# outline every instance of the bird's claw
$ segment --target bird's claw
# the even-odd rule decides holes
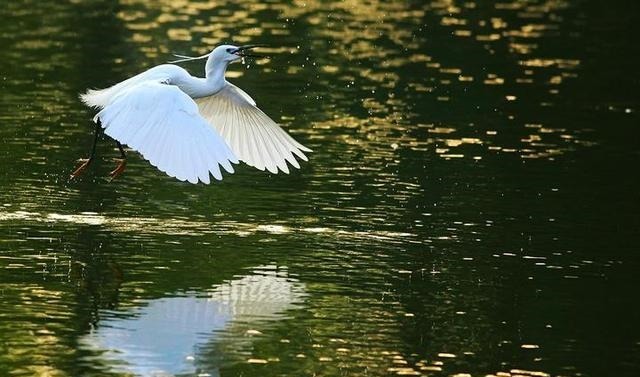
[[[126,167],[126,159],[115,159],[113,160],[118,162],[118,164],[114,170],[109,173],[110,179],[109,177],[109,182],[111,182],[123,173]]]
[[[71,179],[72,179],[76,178],[86,170],[89,165],[91,161],[91,159],[83,159],[82,158],[77,160],[77,161],[82,163],[71,173],[70,178]]]

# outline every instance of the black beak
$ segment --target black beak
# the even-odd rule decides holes
[[[242,57],[268,57],[268,55],[247,53],[247,52],[251,52],[252,49],[260,47],[267,47],[267,45],[263,44],[252,44],[250,45],[245,45],[238,47],[236,51],[233,53],[235,54]]]

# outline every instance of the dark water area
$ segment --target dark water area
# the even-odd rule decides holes
[[[639,26],[640,2],[539,0],[382,2],[378,1],[211,2],[207,1],[31,1],[4,1],[0,6],[0,349],[0,376],[391,376],[395,375],[468,376],[640,376],[640,207]],[[126,173],[110,184],[106,178],[118,154],[112,142],[103,141],[97,149],[101,160],[85,175],[71,182],[68,175],[90,147],[93,113],[79,102],[78,94],[89,88],[102,88],[173,58],[171,53],[198,55],[223,42],[268,44],[272,57],[231,65],[227,76],[297,139],[314,150],[308,163],[289,175],[273,175],[242,165],[220,182],[205,187],[170,179],[131,151]],[[195,75],[203,71],[202,61],[182,64]]]

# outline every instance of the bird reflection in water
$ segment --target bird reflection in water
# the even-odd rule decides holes
[[[198,373],[211,376],[219,376],[219,366],[211,361],[212,355],[203,353],[209,346],[218,342],[225,332],[229,332],[237,323],[247,324],[257,328],[284,317],[284,313],[302,301],[305,295],[304,285],[288,277],[286,273],[271,266],[260,266],[253,274],[218,285],[204,297],[195,294],[161,298],[148,301],[145,305],[126,312],[104,312],[105,319],[100,321],[98,327],[80,339],[83,348],[101,353],[101,357],[113,372],[128,373],[145,376],[168,376],[187,373]],[[250,341],[250,337],[244,337],[229,341],[239,343]],[[253,327],[247,334],[260,334]]]

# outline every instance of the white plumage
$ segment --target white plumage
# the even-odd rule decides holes
[[[228,64],[249,55],[244,53],[255,46],[237,46],[223,45],[216,48],[209,54],[196,58],[188,58],[180,61],[207,58],[205,79],[194,77],[181,67],[171,64],[157,66],[106,89],[88,91],[80,97],[85,104],[100,109],[94,120],[100,123],[107,135],[137,151],[161,171],[182,181],[210,183],[209,173],[217,180],[222,180],[221,167],[229,173],[235,172],[231,164],[241,161],[260,170],[267,170],[272,173],[284,172],[289,173],[288,163],[296,168],[300,168],[297,158],[308,161],[304,153],[312,151],[295,140],[255,105],[255,101],[246,93],[226,80],[224,76]]]
[[[296,168],[301,168],[293,154],[303,160],[308,161],[303,151],[311,151],[299,143],[290,136],[263,112],[257,107],[251,97],[233,84],[229,84],[213,96],[196,99],[200,112],[204,118],[208,120],[223,137],[240,160],[260,170],[267,170],[272,173],[277,173],[279,170],[288,173],[287,161]]]

